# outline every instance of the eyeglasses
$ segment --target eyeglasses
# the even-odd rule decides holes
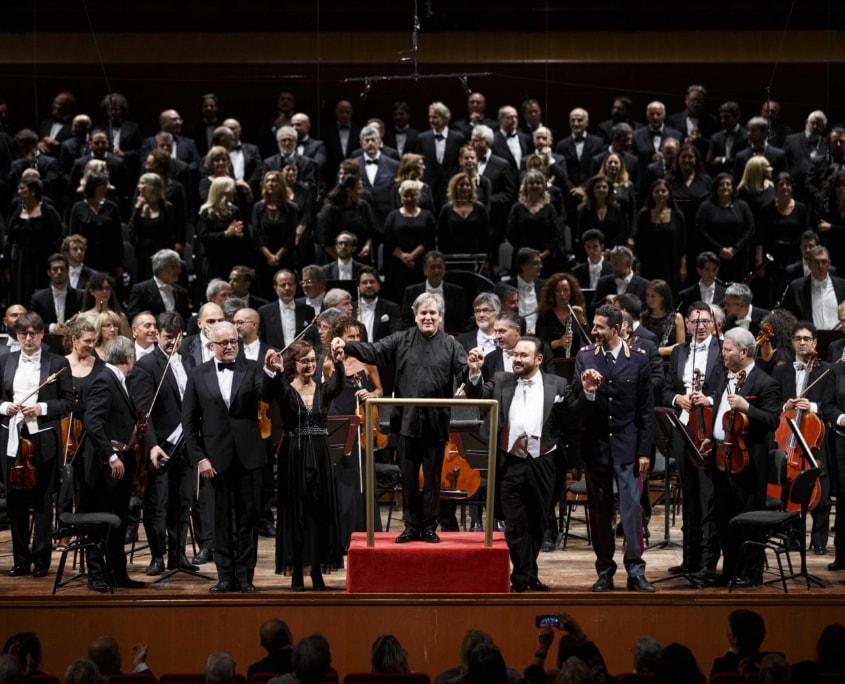
[[[474,313],[479,314],[486,314],[493,313],[494,309],[487,307],[481,307],[483,308],[478,308],[474,309]]]
[[[708,325],[713,321],[710,319],[693,319],[695,320],[690,320],[690,324],[694,326],[703,325]]]
[[[306,279],[301,281],[300,280],[300,285],[305,286],[305,285],[309,285],[314,283],[317,282],[311,279]]]
[[[809,342],[815,339],[811,336],[793,336],[793,341],[798,342]]]
[[[246,320],[235,320],[233,322],[236,327],[239,327],[246,324],[256,324],[256,321]]]
[[[296,362],[300,364],[305,366],[310,365],[316,365],[316,358],[311,358],[301,359],[297,359]]]
[[[23,332],[18,332],[17,335],[20,338],[35,338],[42,334],[41,331],[25,331]]]
[[[229,339],[227,340],[215,341],[211,341],[211,343],[217,345],[221,347],[237,347],[239,342],[238,339]]]

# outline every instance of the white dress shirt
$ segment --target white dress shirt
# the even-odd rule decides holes
[[[819,330],[833,330],[839,328],[838,311],[838,304],[833,284],[831,279],[828,275],[824,280],[820,281],[811,276],[810,280],[811,286],[811,306],[814,326]]]
[[[287,304],[280,299],[279,301],[283,338],[286,345],[291,343],[296,336],[296,328],[295,305],[293,301]]]
[[[509,431],[507,439],[507,452],[521,458],[536,458],[540,456],[540,443],[542,434],[544,394],[542,372],[537,372],[527,381],[519,380],[511,404],[508,415]]]
[[[153,276],[155,282],[165,307],[165,311],[172,312],[175,308],[175,298],[173,290],[173,285],[160,280],[157,276]]]
[[[22,351],[20,356],[18,366],[13,379],[13,393],[12,402],[0,402],[0,410],[4,415],[8,415],[8,409],[10,405],[22,403],[26,406],[39,406],[41,415],[47,414],[47,403],[37,401],[37,395],[30,396],[24,403],[24,398],[33,393],[38,387],[40,383],[41,359],[41,350],[31,356],[26,356]],[[19,441],[18,425],[25,420],[22,413],[18,413],[10,418],[8,428],[7,456],[13,458],[17,456]],[[37,417],[25,421],[29,434],[33,434],[40,431]]]

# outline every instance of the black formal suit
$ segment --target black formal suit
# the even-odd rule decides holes
[[[763,154],[770,163],[772,167],[772,177],[776,178],[778,173],[787,170],[785,154],[783,150],[772,145],[769,145],[764,149]],[[750,146],[736,154],[733,172],[735,181],[738,185],[742,177],[747,163],[755,153]]]
[[[211,140],[214,129],[222,125],[219,121],[209,122],[201,118],[193,123],[187,132],[190,138],[195,143],[197,150],[201,157],[205,157],[212,145]]]
[[[504,365],[504,350],[500,348],[496,348],[485,355],[482,372],[486,379],[493,378],[495,374],[507,372]],[[554,355],[548,343],[543,342],[543,359],[541,369],[545,374],[555,374]],[[474,330],[471,334],[475,336]]]
[[[481,176],[490,180],[491,184],[490,207],[491,245],[493,254],[497,256],[498,246],[504,239],[510,209],[516,200],[518,191],[518,177],[516,171],[508,161],[489,151]]]
[[[644,126],[634,131],[631,151],[638,157],[639,163],[641,169],[647,169],[652,162],[655,151],[653,138],[651,134],[652,130],[650,126]],[[658,136],[663,144],[667,138],[673,138],[682,143],[685,136],[677,129],[667,124],[664,124]]]
[[[592,174],[592,161],[594,157],[602,152],[606,146],[601,137],[587,133],[584,133],[584,144],[580,159],[577,154],[576,142],[571,134],[558,142],[554,152],[562,155],[566,161],[567,172],[570,180],[576,186],[584,185]]]
[[[602,121],[598,124],[597,129],[598,132],[606,144],[610,144],[612,137],[612,128],[618,123],[625,123],[632,127],[634,132],[645,125],[642,123],[631,119],[627,119],[619,121],[612,119]]]
[[[228,404],[221,393],[218,381],[217,359],[213,359],[193,369],[190,374],[183,402],[182,418],[190,463],[195,466],[207,459],[217,473],[211,480],[214,493],[214,558],[220,581],[243,586],[252,582],[257,557],[256,532],[260,494],[260,472],[266,460],[258,422],[258,403],[269,398],[270,381],[265,384],[266,376],[261,365],[238,356],[235,363],[233,374],[230,397]]]
[[[437,162],[435,133],[433,129],[419,133],[413,152],[423,155],[426,168],[422,180],[430,186],[436,214],[446,200],[446,193],[449,181],[460,169],[458,162],[460,148],[466,143],[466,138],[459,132],[452,130],[444,129],[445,138],[445,147],[442,164]]]
[[[811,169],[819,165],[823,164],[828,155],[828,142],[826,136],[822,135],[815,141],[808,140],[805,131],[787,135],[782,148],[786,156],[786,168],[794,178],[807,179],[811,174]]]
[[[791,281],[784,305],[789,310],[800,320],[813,320],[812,297],[812,274]],[[837,302],[841,303],[845,298],[845,278],[829,275],[832,282]]]
[[[299,141],[298,146],[302,146],[302,150],[301,155],[313,160],[317,165],[319,173],[322,171],[326,163],[327,156],[326,147],[323,141],[310,137],[304,143]]]
[[[244,165],[243,180],[249,184],[253,192],[254,197],[260,198],[264,171],[263,159],[259,149],[256,145],[248,143],[240,143],[239,148],[243,155]]]
[[[443,324],[446,332],[453,333],[462,332],[466,326],[466,321],[468,314],[464,296],[464,289],[458,286],[444,281],[442,284],[445,303],[445,313]],[[426,291],[426,283],[409,285],[404,290],[401,312],[402,317],[400,329],[406,329],[415,325],[412,305],[418,296]]]
[[[772,447],[772,433],[777,426],[781,411],[780,393],[776,382],[759,368],[755,366],[737,393],[749,402],[748,417],[749,426],[744,438],[749,454],[749,466],[739,473],[729,473],[714,467],[712,472],[715,502],[715,521],[723,552],[723,573],[729,578],[736,576],[754,579],[762,569],[762,554],[749,552],[742,567],[738,565],[739,548],[747,537],[742,529],[729,524],[731,518],[742,512],[761,509],[766,501],[767,473],[766,464],[769,452]],[[735,381],[727,377],[712,389],[714,424],[721,419],[720,405],[729,382],[731,391],[735,389]],[[718,448],[718,440],[714,438],[714,448]]]
[[[203,356],[203,345],[206,344],[204,339],[200,333],[188,334],[183,340],[180,352],[181,353],[192,358],[194,367],[204,363]]]
[[[302,183],[308,183],[313,187],[318,187],[318,168],[316,163],[311,159],[301,155],[295,154],[293,158],[298,168],[298,180]],[[278,153],[263,160],[264,172],[275,170],[280,171],[287,163],[287,159],[282,157],[282,153]]]
[[[805,383],[803,397],[816,404],[816,415],[827,425],[835,425],[840,412],[835,403],[835,383],[831,365],[823,361],[816,361]],[[829,535],[831,503],[830,497],[831,485],[831,477],[820,478],[821,499],[812,511],[811,547],[824,549],[827,545]],[[773,369],[772,376],[779,387],[781,401],[785,404],[789,399],[797,397],[796,380],[797,372],[792,364],[781,364]],[[822,440],[821,448],[813,452],[817,462],[825,474],[830,474],[830,458],[828,454],[827,440]],[[806,467],[812,467],[812,463],[808,461]],[[801,450],[799,446],[797,451],[800,458]]]
[[[339,268],[338,261],[335,260],[322,266],[327,281],[336,281],[340,280],[339,273]],[[357,281],[360,269],[366,265],[353,259],[352,262],[352,276],[351,280]]]
[[[400,152],[396,134],[401,132],[392,126],[386,130],[383,141],[385,145],[394,149],[400,154],[400,158],[405,153],[409,152],[414,149],[420,131],[409,126],[406,130],[401,131],[406,137],[402,150]],[[464,136],[469,139],[468,135]]]
[[[374,314],[373,329],[372,339],[367,341],[373,342],[384,338],[393,333],[402,329],[402,318],[400,306],[394,302],[383,298],[379,296],[376,302]],[[359,305],[358,301],[353,301],[353,310],[357,312]]]
[[[61,143],[73,136],[72,127],[72,122],[73,116],[66,116],[60,122],[51,118],[45,119],[39,123],[37,132],[39,140],[50,137],[51,130],[54,123],[61,123],[61,127],[53,138],[57,142]]]
[[[87,135],[84,138],[72,137],[62,142],[59,149],[58,154],[59,165],[65,182],[67,183],[72,194],[76,188],[69,185],[72,168],[75,161],[84,155],[89,152]]]
[[[199,173],[199,165],[202,158],[196,146],[196,143],[190,138],[179,135],[173,135],[175,147],[175,159],[187,164],[192,175]],[[144,139],[141,148],[140,157],[145,159],[148,153],[155,148],[156,144],[155,135]]]
[[[498,156],[504,159],[517,171],[520,167],[520,163],[518,163],[509,146],[505,134],[500,131],[496,131],[491,146],[492,152]],[[510,135],[515,135],[518,141],[522,156],[520,161],[529,155],[534,150],[532,138],[524,133],[516,131]]]
[[[130,294],[129,302],[127,308],[127,318],[131,322],[135,315],[144,311],[150,311],[155,317],[166,311],[165,305],[155,279],[151,278],[133,285]],[[188,301],[188,295],[186,289],[180,285],[174,283],[173,290],[175,306],[174,310],[187,322],[190,316]]]
[[[679,301],[681,304],[679,311],[684,315],[688,306],[697,301],[701,301],[700,281],[684,289],[679,292]],[[719,284],[714,282],[714,286],[713,304],[719,305],[723,301],[725,292],[725,286]]]
[[[708,139],[719,130],[720,127],[718,118],[712,114],[706,113],[702,113],[697,117],[696,126],[704,139]],[[683,134],[682,142],[687,138],[689,114],[687,110],[683,111],[667,116],[665,123]]]
[[[751,314],[751,321],[748,329],[756,338],[760,332],[760,326],[763,319],[771,313],[771,311],[758,307],[752,305]],[[737,320],[735,316],[728,316],[725,323],[724,330],[726,332],[732,328],[737,326]]]
[[[346,148],[343,148],[337,121],[334,121],[322,128],[319,132],[325,144],[326,154],[326,162],[324,168],[325,184],[330,187],[334,186],[339,165],[342,160],[349,157],[351,152],[359,145],[361,126],[355,123],[350,123],[348,129],[349,136]]]
[[[590,283],[589,262],[585,261],[574,267],[571,272],[574,277],[579,281],[579,284],[582,289],[590,289]],[[603,259],[599,277],[599,279],[606,276],[613,275],[609,260],[610,259]]]
[[[399,162],[380,153],[376,161],[376,175],[371,183],[366,168],[372,160],[363,155],[358,156],[354,158],[360,168],[362,185],[363,189],[370,193],[370,202],[376,222],[377,230],[382,231],[385,219],[394,208],[393,193],[394,180],[399,167]]]
[[[474,123],[467,119],[463,119],[452,122],[449,127],[461,133],[468,140],[470,140],[474,129],[479,124],[487,126],[495,132],[498,126],[498,122],[495,120],[484,116],[480,121]]]
[[[831,476],[839,493],[845,492],[845,427],[841,426],[839,420],[845,412],[845,364],[840,363],[834,369],[834,399],[838,415],[835,424],[835,434],[832,438],[832,461],[836,466],[832,468]],[[835,560],[841,569],[845,560],[845,517],[837,512],[835,523],[835,537],[834,541],[835,553]],[[839,359],[841,358],[843,345],[845,345],[845,340],[837,340],[834,344],[838,346]],[[829,351],[833,348],[832,344]]]
[[[127,383],[139,409],[146,415],[152,406],[144,442],[146,449],[158,446],[171,457],[165,467],[153,468],[151,461],[147,460],[148,482],[144,497],[144,528],[153,558],[163,558],[167,550],[169,568],[173,568],[185,554],[185,532],[194,491],[196,475],[188,460],[184,444],[177,438],[170,439],[181,424],[182,397],[173,366],[168,367],[168,355],[158,346],[154,351],[138,360],[127,379]],[[195,365],[192,356],[178,355],[186,376]],[[155,396],[158,387],[160,392]]]
[[[505,535],[512,563],[511,583],[513,589],[524,590],[530,583],[538,581],[537,560],[547,526],[555,480],[555,456],[565,429],[571,427],[570,407],[567,401],[567,381],[553,373],[539,372],[533,381],[542,380],[542,408],[532,404],[531,411],[542,411],[542,431],[537,455],[527,455],[524,449],[518,450],[519,440],[514,445],[518,455],[508,452],[510,423],[510,413],[519,390],[517,375],[501,372],[483,384],[466,383],[467,396],[497,399],[499,406],[497,421],[499,435],[498,444],[500,469],[497,475],[502,511],[506,526]]]
[[[400,162],[401,156],[396,149],[386,144],[382,144],[379,150],[379,154],[395,161]],[[354,159],[364,155],[364,149],[358,146],[349,156]]]
[[[72,410],[74,402],[73,386],[68,361],[61,356],[42,350],[38,385],[46,382],[49,376],[59,371],[65,370],[54,382],[40,389],[34,400],[46,404],[47,412],[37,418],[37,432],[30,433],[30,428],[24,422],[19,434],[32,442],[32,464],[36,469],[38,481],[34,488],[27,490],[20,489],[11,483],[9,477],[11,468],[20,463],[21,451],[18,447],[15,460],[7,456],[10,425],[18,426],[4,410],[0,418],[0,451],[4,464],[3,469],[12,540],[14,566],[49,568],[52,554],[51,536],[53,527],[53,497],[58,476],[61,442],[60,422],[62,417]],[[0,378],[2,382],[2,402],[14,403],[14,380],[21,364],[21,352],[17,351],[0,356]],[[30,505],[32,509],[33,534],[30,546]]]
[[[687,551],[685,558],[688,570],[695,573],[702,567],[714,570],[718,557],[719,545],[715,523],[714,494],[711,470],[692,467],[679,436],[673,438],[674,455],[680,470],[686,505],[684,524],[684,541]],[[686,395],[690,390],[684,381],[693,379],[683,375],[691,354],[691,344],[678,344],[672,351],[666,373],[665,385],[661,405],[674,407],[678,416],[683,412],[675,403],[675,396]],[[697,351],[696,360],[700,366],[700,355],[706,354],[701,390],[706,395],[712,394],[712,387],[724,385],[725,372],[721,357],[721,346],[716,338],[710,338],[706,352]],[[705,422],[700,427],[708,437],[711,426]]]
[[[845,337],[834,341],[828,346],[826,360],[830,363],[835,363],[843,358],[843,353],[845,353]],[[845,404],[843,404],[843,408],[845,408]]]
[[[87,435],[83,451],[84,473],[84,486],[80,504],[83,512],[107,512],[117,515],[121,521],[120,527],[109,532],[107,552],[108,562],[118,582],[127,578],[126,559],[123,549],[128,519],[130,492],[136,469],[133,451],[117,451],[112,444],[112,439],[126,446],[130,443],[137,418],[137,406],[123,387],[110,366],[103,365],[94,379],[90,389],[83,420]],[[90,580],[107,580],[105,569],[99,554],[92,552],[89,556]],[[122,478],[116,480],[112,475],[110,460],[115,455],[123,464],[125,472]]]
[[[620,517],[625,537],[624,564],[629,577],[644,576],[645,562],[642,557],[643,529],[637,466],[638,458],[651,456],[652,446],[653,400],[652,370],[646,353],[637,347],[622,343],[614,364],[607,360],[603,349],[592,344],[584,347],[576,354],[572,399],[581,431],[581,449],[584,460],[590,509],[589,521],[596,558],[596,569],[599,576],[613,576],[617,567],[614,559],[613,496],[613,480],[617,482]],[[581,375],[587,369],[595,369],[603,379],[591,401],[581,386]]]
[[[640,166],[637,156],[629,152],[615,153],[621,157],[627,171],[629,179],[635,188],[639,187],[640,179]],[[598,174],[605,159],[611,152],[608,148],[593,157],[592,162],[592,170],[591,175]]]
[[[259,308],[258,312],[261,318],[259,334],[263,341],[275,348],[283,349],[294,340],[284,340],[279,300],[275,300]],[[295,315],[296,335],[300,334],[314,319],[315,313],[313,308],[305,304],[295,303]]]
[[[259,673],[270,673],[282,675],[293,671],[292,659],[293,645],[287,645],[276,651],[269,652],[267,656],[261,660],[249,666],[247,676],[247,681],[251,680],[253,675]]]
[[[722,172],[732,173],[736,157],[738,153],[749,146],[747,130],[739,125],[733,133],[733,144],[730,157],[726,159],[726,142],[728,134],[725,130],[721,130],[714,134],[711,138],[706,157],[706,163],[709,173],[713,177]],[[714,161],[720,158],[719,162]]]
[[[89,278],[97,271],[83,264],[81,268],[78,280],[74,289],[84,291],[88,282]],[[70,283],[70,279],[68,282]]]
[[[616,276],[612,274],[600,278],[597,284],[592,304],[592,310],[604,304],[605,298],[609,295],[617,295]],[[638,296],[645,303],[645,293],[647,285],[649,281],[633,273],[632,277],[625,290],[626,294],[632,294]]]
[[[137,173],[137,161],[139,157],[139,152],[143,144],[144,140],[138,123],[134,121],[123,121],[118,125],[105,122],[94,128],[105,131],[110,140],[110,147],[114,148],[114,138],[113,131],[119,131],[119,149],[124,153],[123,158],[129,168],[132,169],[133,165],[130,161],[134,156],[135,162],[134,167]]]
[[[47,331],[50,325],[58,322],[52,288],[48,287],[43,289],[35,291],[32,296],[30,307],[30,311],[38,313],[44,322]],[[64,321],[68,321],[72,317],[80,311],[83,295],[82,291],[67,286],[64,316]]]
[[[633,336],[637,338],[657,345],[658,341],[657,335],[653,332],[641,324],[637,325],[633,332]]]

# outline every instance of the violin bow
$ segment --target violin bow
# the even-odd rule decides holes
[[[67,370],[67,366],[60,368],[57,372],[52,374],[40,385],[24,398],[18,402],[19,405],[23,405],[29,399],[38,394],[39,391],[46,386],[53,383],[61,374]]]
[[[181,330],[178,333],[172,349],[168,356],[166,365],[153,397],[149,408],[145,417],[145,422],[148,421],[166,376],[167,371],[171,365],[172,359],[177,350],[182,339],[183,334]]]
[[[294,343],[300,339],[309,329],[317,323],[319,316],[315,316],[313,320],[287,345],[278,353],[282,354]]]

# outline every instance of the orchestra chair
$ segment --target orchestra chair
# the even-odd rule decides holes
[[[711,675],[709,684],[757,684],[759,681],[759,673],[750,672],[745,674],[722,672],[723,673],[714,673]]]
[[[113,594],[113,586],[116,582],[108,558],[107,550],[109,534],[120,527],[121,521],[117,515],[103,512],[87,513],[66,512],[60,515],[57,528],[53,533],[54,539],[70,538],[70,541],[61,552],[60,558],[52,593],[56,594],[58,589],[87,576],[85,570],[86,552],[98,548],[103,560],[108,578],[109,589]],[[81,551],[83,555],[79,563],[79,571],[67,580],[62,579],[69,553],[74,553],[74,567],[77,555]],[[74,485],[74,478],[65,478],[60,485],[59,500],[66,500],[71,495]]]
[[[587,493],[586,479],[582,475],[582,478],[571,483],[565,491],[565,508],[566,510],[563,531],[562,550],[566,550],[568,542],[570,536],[577,539],[582,539],[591,545],[591,540],[590,529],[588,520],[589,504]],[[584,515],[583,519],[586,529],[586,537],[582,537],[571,532],[571,523],[573,519],[572,516],[575,506],[582,505],[584,509]],[[618,496],[618,490],[615,478],[613,479],[613,491],[614,497]],[[616,528],[616,507],[614,507],[614,513],[612,523],[614,531]],[[579,518],[578,521],[583,520]]]
[[[157,681],[154,676],[149,670],[144,672],[136,673],[125,673],[113,674],[108,676],[108,684],[156,684]]]
[[[820,468],[810,468],[801,472],[790,485],[788,497],[790,502],[799,506],[799,510],[788,510],[778,511],[760,510],[741,513],[730,520],[731,526],[742,526],[748,530],[756,530],[764,541],[747,540],[740,546],[739,561],[740,566],[749,546],[754,546],[773,551],[777,560],[779,577],[763,584],[781,582],[785,593],[788,593],[787,579],[804,578],[809,589],[813,581],[820,586],[824,586],[822,582],[807,572],[806,561],[806,520],[813,491],[820,474]],[[797,549],[800,557],[800,568],[798,572],[794,571],[790,553]],[[785,573],[782,558],[785,554],[789,573]],[[733,590],[733,580],[730,581],[729,592]]]
[[[61,684],[61,680],[58,676],[50,674],[40,673],[33,674],[29,677],[29,681],[32,684]]]
[[[277,677],[284,676],[289,673],[280,674],[278,673],[264,672],[257,672],[259,673],[254,673],[250,679],[248,684],[266,684],[269,680]]]
[[[415,672],[401,673],[384,673],[355,672],[344,675],[343,684],[431,684],[430,678],[427,674]]]
[[[654,673],[638,673],[632,672],[630,673],[624,673],[615,676],[613,681],[617,684],[652,684],[654,677]]]
[[[159,684],[205,684],[205,677],[204,673],[167,673],[162,675],[158,680]],[[234,684],[247,684],[246,676],[242,674],[234,674]]]

